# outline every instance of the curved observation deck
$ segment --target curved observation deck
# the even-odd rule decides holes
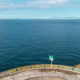
[[[0,73],[0,80],[80,80],[80,69],[75,67],[62,65],[54,65],[53,63],[52,67],[50,64],[41,64],[39,65],[33,65],[21,67],[13,69],[3,72]]]

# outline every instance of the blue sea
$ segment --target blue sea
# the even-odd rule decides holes
[[[53,64],[57,64],[68,65],[72,66],[76,65],[80,63],[80,20],[20,20],[16,19],[10,20],[5,19],[7,20],[0,20],[0,72],[3,71],[14,68],[22,66],[30,65],[35,64],[50,64],[49,58],[49,54],[50,55],[54,56],[55,60],[54,58]]]

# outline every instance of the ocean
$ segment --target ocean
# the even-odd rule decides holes
[[[59,64],[72,66],[76,65],[80,63],[80,20],[24,20],[14,19],[10,20],[6,19],[7,20],[3,19],[5,20],[0,20],[0,72],[10,69],[22,66],[37,64],[50,64],[49,58],[50,54],[52,56],[54,56],[55,60],[54,58],[53,64]]]

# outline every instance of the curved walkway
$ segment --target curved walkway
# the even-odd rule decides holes
[[[59,77],[63,79],[64,80],[80,80],[80,69],[74,67],[61,65],[52,65],[52,66],[49,64],[43,64],[39,65],[33,65],[21,67],[13,69],[0,73],[0,80],[28,80],[30,78],[44,76],[48,76],[57,77],[58,78]]]

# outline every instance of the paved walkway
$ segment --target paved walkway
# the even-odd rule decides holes
[[[53,70],[54,71],[44,72],[46,71],[40,72],[40,70],[30,70],[20,73],[18,73],[14,75],[1,79],[0,80],[28,80],[35,77],[45,77],[43,76],[48,77],[46,76],[56,77],[53,79],[60,80],[80,80],[80,74],[69,74],[61,72],[57,72]],[[58,77],[59,77],[59,78],[58,79]],[[52,80],[52,79],[51,78],[51,80]]]
[[[47,77],[37,77],[26,79],[27,80],[65,80],[67,79],[58,78],[50,76],[45,76]]]
[[[44,64],[42,65],[34,65],[22,67],[14,69],[1,73],[0,74],[0,80],[31,80],[33,78],[37,77],[39,80],[39,76],[41,78],[42,77],[46,77],[44,78],[49,77],[54,77],[55,80],[80,80],[80,69],[74,67],[59,65],[53,65],[53,67],[50,67],[50,64]],[[46,78],[49,80],[50,80],[50,79]],[[53,78],[51,79],[52,80],[53,80]]]

